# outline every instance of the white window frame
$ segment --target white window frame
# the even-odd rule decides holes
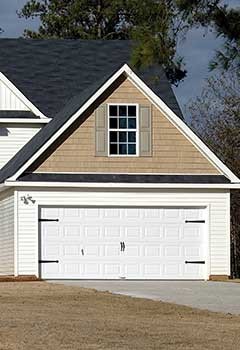
[[[107,117],[108,119],[107,124],[108,132],[107,130],[108,136],[108,157],[139,157],[139,104],[135,103],[109,103],[107,106]],[[123,129],[112,129],[110,130],[110,106],[123,106],[135,106],[136,108],[136,129],[127,129],[129,128]],[[110,154],[110,131],[116,131],[116,132],[123,131],[127,132],[136,131],[136,154],[131,154],[133,155],[127,154]]]

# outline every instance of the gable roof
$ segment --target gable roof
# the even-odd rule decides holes
[[[126,63],[130,63],[130,57],[132,45],[132,41],[127,41],[115,40],[111,41],[91,40],[49,40],[13,39],[0,39],[0,72],[8,78],[22,93],[35,106],[47,117],[59,117],[58,112],[62,110],[73,96],[79,95],[95,83],[101,80],[103,76],[109,76],[121,66]],[[139,75],[146,83],[178,116],[182,117],[180,109],[170,85],[163,70],[159,66],[147,69],[139,72]],[[159,81],[156,80],[156,76],[160,77]]]
[[[198,137],[153,91],[125,64],[111,76],[89,86],[85,92],[73,98],[69,104],[47,125],[38,133],[4,166],[0,172],[0,183],[7,179],[14,181],[18,179],[41,154],[53,144],[64,131],[68,128],[79,118],[83,118],[85,112],[122,74],[126,75],[148,98],[152,100],[156,107],[160,109],[164,116],[174,124],[195,146],[221,173],[229,178],[234,183],[240,181],[232,172]]]

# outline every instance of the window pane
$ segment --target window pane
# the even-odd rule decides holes
[[[114,131],[115,132],[110,132],[110,142],[117,142],[118,140],[117,139],[117,135],[118,133]]]
[[[127,128],[127,119],[125,118],[120,118],[119,121],[119,128]]]
[[[115,129],[119,128],[118,127],[118,122],[117,124],[118,120],[117,118],[110,118],[110,128]]]
[[[136,116],[136,106],[128,106],[128,116]]]
[[[127,142],[127,133],[125,132],[119,132],[119,142]]]
[[[119,116],[127,116],[127,106],[124,106],[120,105],[119,108]]]
[[[128,132],[128,142],[136,142],[136,132]]]
[[[128,153],[129,155],[133,155],[136,154],[136,145],[134,144],[129,144],[128,147]]]
[[[136,129],[136,118],[128,118],[128,128],[131,129]]]
[[[110,116],[117,116],[118,115],[117,110],[118,106],[114,106],[110,105],[109,110]]]
[[[127,145],[125,144],[119,144],[119,154],[123,155],[121,154],[127,154]]]
[[[117,154],[117,144],[110,144],[110,154]]]

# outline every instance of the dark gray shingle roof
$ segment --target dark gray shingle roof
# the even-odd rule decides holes
[[[110,74],[125,63],[129,63],[132,43],[129,41],[123,41],[117,40],[113,41],[79,40],[41,40],[19,39],[0,39],[0,71],[5,74],[10,81],[15,84],[20,91],[43,113],[49,117],[54,117],[68,102],[73,96],[78,95],[95,82]],[[182,116],[180,109],[164,72],[160,67],[155,67],[139,73],[140,77],[150,86],[177,115]],[[156,75],[160,76],[160,82],[155,81]]]
[[[111,77],[111,75],[107,77],[103,77],[100,81],[96,82],[90,86],[81,94],[72,98],[64,108],[46,125],[9,161],[0,171],[0,183],[4,182],[8,178],[14,175],[14,173],[20,169],[53,135],[57,132],[76,111],[81,108],[84,104],[105,82],[107,80]]]
[[[230,183],[229,179],[222,175],[146,175],[124,174],[60,174],[38,173],[32,173],[30,174],[26,174],[19,178],[19,181],[25,181],[48,182],[85,182],[94,183],[98,182],[103,183],[165,183],[170,183],[205,184],[219,184]]]
[[[127,41],[83,41],[61,40],[30,40],[0,39],[0,70],[19,88],[22,93],[44,113],[48,116],[55,116],[50,123],[46,125],[0,170],[0,183],[10,177],[26,163],[50,138],[104,83],[108,79],[124,64],[129,62],[131,43]],[[178,104],[163,70],[159,67],[153,67],[137,73],[144,81],[178,116],[182,117]],[[156,74],[160,75],[160,80],[156,81]]]
[[[1,110],[0,113],[0,122],[2,118],[3,119],[22,119],[20,118],[27,119],[39,119],[41,118],[37,116],[33,113],[29,111],[23,111],[5,110]]]

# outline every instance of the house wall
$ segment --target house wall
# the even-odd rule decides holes
[[[10,275],[14,274],[14,194],[12,190],[11,190],[0,193],[0,275]]]
[[[209,217],[207,241],[209,242],[209,254],[208,269],[209,275],[230,275],[230,269],[230,196],[228,190],[170,190],[172,189],[160,190],[153,189],[145,190],[107,190],[103,189],[89,190],[76,189],[70,190],[50,189],[44,188],[41,190],[31,190],[23,189],[18,192],[18,274],[23,275],[38,275],[38,215],[40,206],[103,206],[141,206],[146,207],[153,206],[157,207],[166,206],[206,206],[209,213]],[[34,203],[24,204],[20,197],[30,195],[36,202]]]
[[[35,172],[97,172],[120,173],[153,173],[198,174],[219,174],[219,172],[193,145],[159,110],[152,104],[148,98],[143,95],[127,78],[107,97],[104,103],[137,103],[146,106],[151,106],[152,112],[152,157],[99,157],[95,156],[95,116],[93,112],[84,123],[79,127],[65,140],[62,139],[62,143],[42,164],[37,166]]]
[[[31,124],[26,126],[27,125],[13,124],[6,124],[0,123],[0,169],[27,143],[41,128],[39,125],[35,125]]]
[[[6,86],[4,82],[0,81],[0,110],[11,110],[26,111],[30,109]]]

